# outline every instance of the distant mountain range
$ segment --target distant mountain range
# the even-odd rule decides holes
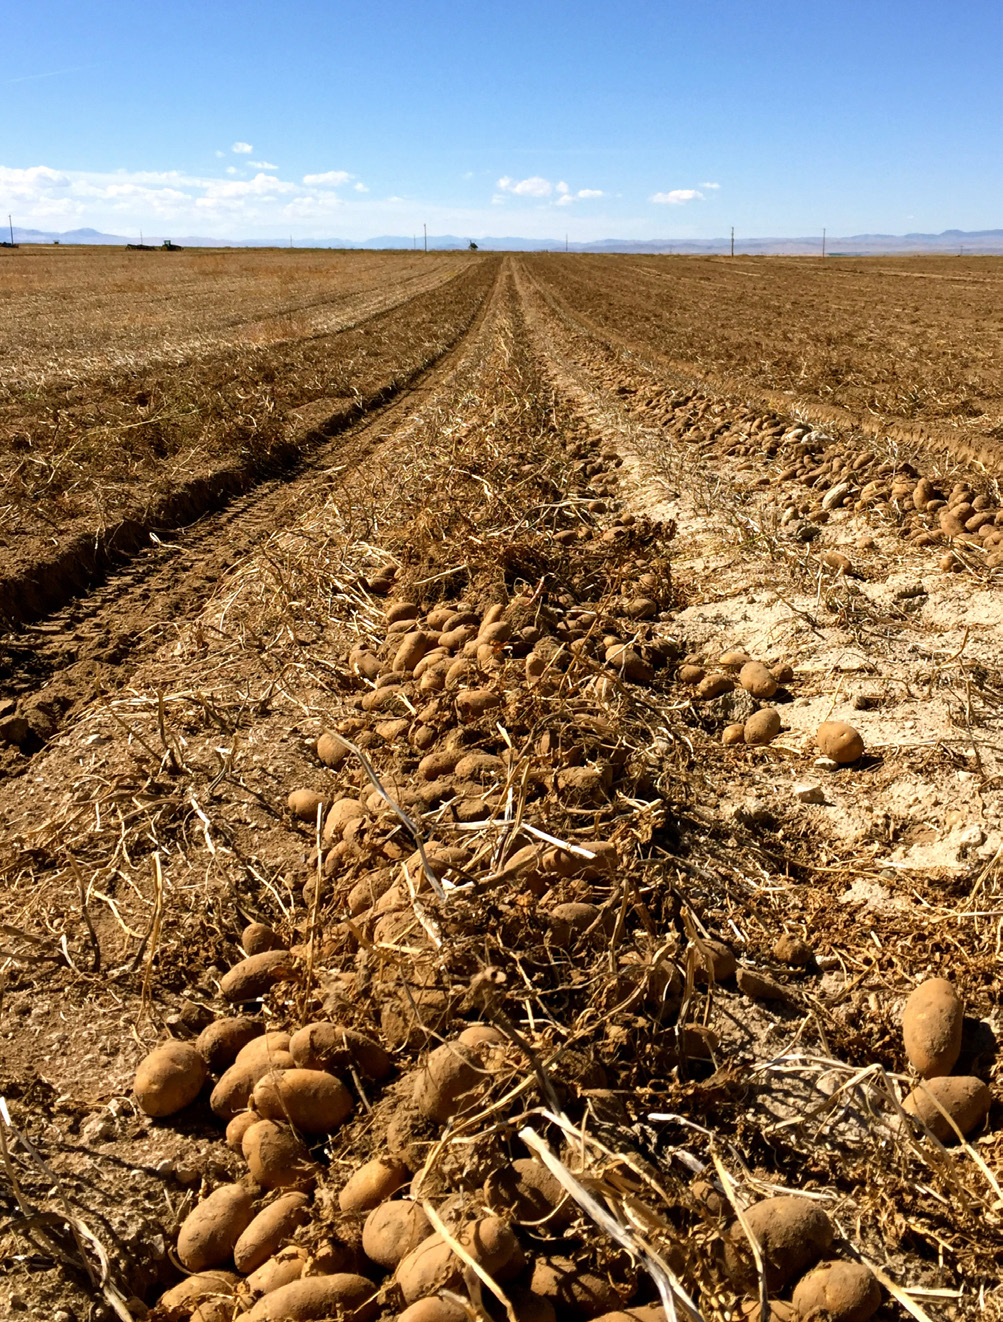
[[[914,233],[902,235],[868,234],[826,238],[826,255],[887,255],[911,253],[985,255],[1003,255],[1003,229],[976,231],[947,230],[937,234]],[[633,240],[607,239],[584,243],[569,243],[556,239],[530,239],[509,236],[476,238],[477,248],[487,251],[565,251],[601,253],[632,253],[710,255],[730,252],[730,238],[703,240]],[[137,236],[111,235],[87,228],[58,233],[13,227],[14,242],[25,244],[52,244],[119,245],[137,242]],[[735,240],[735,252],[747,255],[818,255],[821,251],[821,236],[791,238],[767,237]],[[362,241],[333,238],[295,240],[294,248],[321,248],[382,250],[422,247],[413,236],[385,235]],[[178,246],[197,248],[233,247],[238,248],[287,247],[281,240],[225,240],[196,236],[170,236]],[[441,250],[467,249],[471,239],[452,235],[428,236],[428,249]],[[144,236],[146,245],[160,246],[165,236]]]

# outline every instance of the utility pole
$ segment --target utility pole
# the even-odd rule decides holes
[[[10,240],[12,247],[14,242],[13,234],[12,218],[9,213],[8,217],[10,236]]]
[[[424,243],[424,250],[426,254],[428,250],[427,243],[427,224],[423,223]]]
[[[565,250],[566,254],[568,253],[569,249],[568,239],[568,235],[566,232]]]
[[[734,255],[734,226],[732,226],[731,229],[730,251],[730,255],[733,259]]]
[[[822,237],[822,259],[824,260],[825,256],[826,246],[826,230],[823,226]]]

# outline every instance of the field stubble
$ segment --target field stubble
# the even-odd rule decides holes
[[[794,1282],[831,1235],[827,1259],[868,1262],[883,1291],[882,1317],[999,1316],[1000,1114],[996,1057],[1000,843],[964,832],[995,817],[1000,790],[999,617],[959,630],[951,603],[991,595],[993,572],[973,537],[950,539],[962,573],[937,574],[922,510],[833,498],[844,462],[865,453],[883,482],[953,467],[858,432],[828,437],[763,404],[680,380],[661,344],[602,332],[591,297],[574,306],[544,260],[506,260],[469,335],[417,399],[405,398],[367,462],[317,474],[305,503],[295,489],[273,535],[219,584],[202,612],[162,632],[163,648],[81,713],[0,794],[0,853],[6,957],[4,1095],[8,1306],[83,1317],[90,1303],[135,1317],[178,1275],[168,1252],[187,1213],[212,1189],[242,1178],[257,1211],[284,1194],[221,1141],[217,1095],[152,1121],[129,1095],[137,1061],[166,1035],[184,1041],[235,1009],[232,972],[270,929],[283,949],[243,1010],[277,1032],[322,1019],[338,1024],[338,1070],[354,1111],[329,1137],[308,1137],[305,1223],[287,1228],[283,1263],[375,1297],[357,1313],[389,1320],[441,1285],[471,1303],[437,1302],[428,1316],[566,1319],[754,1316],[757,1279],[786,1318]],[[900,1005],[919,979],[940,971],[954,979],[966,1011],[957,1070],[989,1080],[995,1095],[985,1130],[952,1147],[901,1123],[900,1102],[917,1079],[901,1042]],[[378,1213],[440,1228],[435,1273],[381,1245],[346,1181],[377,1156],[408,1182]],[[743,648],[779,675],[783,733],[771,744],[722,745],[721,732],[762,709],[721,654]],[[823,1217],[788,1270],[762,1237],[763,1199],[796,1192]],[[840,770],[812,767],[817,722],[847,714],[866,734],[866,756]],[[258,1280],[220,1277],[198,1317],[271,1316]],[[718,696],[697,696],[687,669],[719,675]],[[189,1317],[193,1305],[159,1305],[155,1322]],[[337,810],[311,818],[297,787]],[[960,771],[980,799],[959,799]]]

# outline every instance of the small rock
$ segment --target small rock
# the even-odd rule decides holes
[[[831,772],[839,770],[840,764],[833,759],[822,755],[814,760],[813,765],[817,770]]]
[[[807,544],[815,540],[820,534],[820,530],[818,526],[809,522],[802,522],[794,527],[791,534],[794,539],[802,543]]]
[[[784,932],[775,942],[772,948],[772,955],[779,962],[786,964],[791,967],[803,967],[810,963],[814,953],[810,947],[803,939]]]
[[[820,785],[810,782],[797,782],[792,789],[792,796],[799,801],[808,804],[816,804],[825,802],[825,795]]]

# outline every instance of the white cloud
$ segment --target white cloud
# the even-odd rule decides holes
[[[222,158],[225,156],[225,152],[221,150],[216,150],[214,155],[218,158]]]
[[[474,171],[470,170],[461,173],[461,178],[465,180],[469,180],[474,178]]]
[[[253,168],[264,170],[273,171],[279,168],[276,164],[265,161],[249,161],[248,165]]]
[[[232,144],[231,151],[238,154],[251,154],[253,151],[253,146],[247,142],[237,141]]]
[[[570,192],[568,184],[564,181],[559,181],[556,186],[556,191],[560,194],[566,194]]]
[[[518,196],[535,197],[545,197],[551,194],[553,187],[549,180],[539,176],[532,176],[518,182],[508,176],[504,176],[497,181],[496,187],[504,193],[511,193]]]
[[[226,167],[226,173],[230,175],[235,175],[239,173],[237,167],[231,165]]]
[[[356,192],[363,193],[368,193],[369,191],[368,187],[363,182],[359,181],[354,184],[353,187]]]
[[[564,193],[557,200],[557,206],[565,206],[572,205],[575,200],[574,196],[569,193]]]
[[[603,190],[585,188],[573,193],[565,186],[558,185],[558,190],[562,192],[557,201],[558,206],[567,206],[572,204],[577,200],[590,200],[604,196]]]
[[[5,189],[30,190],[68,187],[70,182],[67,174],[42,166],[35,166],[22,169],[0,167],[0,183]]]
[[[350,173],[343,171],[328,171],[303,176],[303,183],[308,186],[316,186],[337,187],[348,183],[353,177]]]
[[[672,205],[682,205],[694,200],[703,200],[703,194],[697,189],[676,189],[668,192],[655,193],[650,199],[653,203]]]
[[[580,189],[576,196],[581,199],[595,199],[603,196],[603,190],[593,189]]]
[[[716,182],[702,182],[699,186],[701,189],[716,190],[722,186]]]

